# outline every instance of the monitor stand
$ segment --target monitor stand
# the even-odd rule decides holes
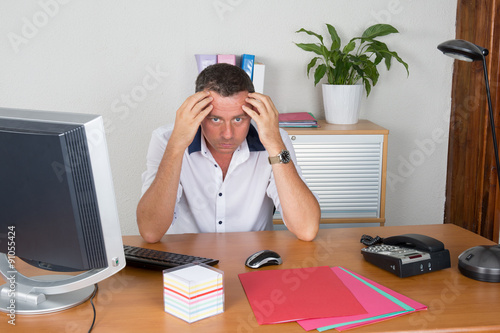
[[[95,290],[95,285],[79,286],[83,280],[96,273],[89,271],[83,273],[75,276],[67,275],[46,275],[34,277],[28,277],[18,272],[15,268],[11,266],[5,254],[0,254],[0,273],[7,283],[0,287],[0,311],[15,315],[18,314],[42,314],[60,311],[76,306],[88,300]]]

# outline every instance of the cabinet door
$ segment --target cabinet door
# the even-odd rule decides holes
[[[380,218],[383,151],[384,135],[290,135],[303,176],[311,190],[319,196],[323,219],[330,218]]]

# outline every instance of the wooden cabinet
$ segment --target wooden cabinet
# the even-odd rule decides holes
[[[319,121],[320,128],[285,128],[289,134],[293,143],[299,166],[310,189],[319,196],[322,215],[322,223],[379,223],[384,226],[385,220],[385,205],[387,150],[387,144],[388,130],[366,120],[361,120],[355,125],[339,125],[329,124],[324,121]],[[275,223],[282,223],[277,213]]]

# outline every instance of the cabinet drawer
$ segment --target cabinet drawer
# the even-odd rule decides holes
[[[380,218],[382,180],[383,146],[384,135],[290,135],[295,151],[298,163],[302,171],[305,180],[311,190],[319,196],[322,218]]]

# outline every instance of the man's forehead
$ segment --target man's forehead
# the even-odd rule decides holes
[[[236,95],[225,97],[218,95],[212,95],[214,98],[212,102],[213,109],[210,115],[215,115],[219,116],[226,115],[239,116],[237,115],[245,116],[246,114],[242,109],[242,105],[246,105],[248,107],[252,106],[244,100],[248,97],[248,92],[243,92]]]

